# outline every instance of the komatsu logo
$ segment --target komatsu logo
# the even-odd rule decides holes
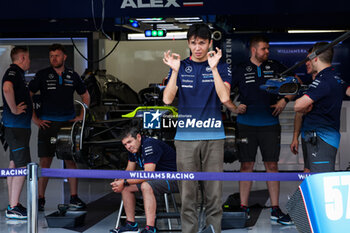
[[[180,7],[176,0],[123,0],[122,4],[120,8],[124,9],[125,8],[163,8],[176,7]]]

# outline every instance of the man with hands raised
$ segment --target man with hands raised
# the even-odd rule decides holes
[[[191,51],[191,56],[181,61],[178,54],[167,51],[164,55],[163,62],[171,68],[168,77],[168,83],[163,94],[163,100],[165,104],[171,104],[178,92],[178,106],[179,112],[177,130],[175,138],[175,142],[177,158],[177,169],[181,172],[189,171],[194,172],[223,172],[223,166],[224,142],[225,137],[220,108],[222,103],[226,105],[231,103],[230,96],[231,71],[227,65],[219,61],[222,55],[221,50],[217,48],[213,51],[208,52],[212,44],[210,28],[205,24],[194,24],[189,29],[187,34],[188,46]],[[191,181],[185,180],[179,182],[182,205],[181,211],[182,233],[191,233],[198,232],[197,194],[198,185],[197,181]],[[212,225],[216,233],[221,232],[221,224],[222,210],[221,206],[222,190],[222,181],[203,181],[204,198],[206,202],[205,210],[206,214],[206,226]]]

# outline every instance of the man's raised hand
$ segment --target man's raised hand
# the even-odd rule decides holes
[[[164,52],[163,61],[164,63],[170,67],[173,71],[177,72],[179,71],[181,58],[179,54],[173,53],[172,54],[170,50],[166,51],[168,52]]]
[[[211,69],[212,67],[212,69],[217,67],[217,65],[219,62],[222,55],[222,50],[216,47],[216,51],[211,51],[207,53],[208,58],[208,62]]]

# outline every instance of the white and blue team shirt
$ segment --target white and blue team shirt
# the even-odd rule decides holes
[[[86,92],[86,88],[83,82],[77,73],[70,69],[66,68],[60,77],[52,67],[48,67],[48,68],[38,71],[35,76],[33,80],[29,83],[29,88],[31,92],[35,93],[40,90],[40,94],[41,110],[39,115],[40,119],[44,120],[57,121],[67,121],[72,119],[75,117],[74,98],[74,94],[75,90],[80,96]]]
[[[144,169],[144,164],[151,163],[156,164],[156,171],[177,171],[176,160],[176,153],[174,149],[164,142],[153,138],[146,137],[142,137],[141,142],[141,147],[138,153],[129,153],[128,160],[132,162],[136,162],[140,168]]]
[[[339,77],[338,77],[333,67],[328,67],[317,74],[315,79],[309,87],[305,94],[314,101],[312,110],[304,116],[302,128],[302,136],[303,138],[306,131],[315,131],[320,138],[333,147],[338,148],[340,140],[340,135],[339,131],[340,127],[340,117],[342,102],[345,92],[345,82]]]
[[[207,61],[201,62],[194,62],[189,58],[185,58],[181,63],[177,78],[178,96],[178,114],[177,131],[175,136],[175,140],[193,141],[194,140],[211,140],[224,139],[225,137],[224,129],[222,121],[221,108],[221,103],[215,89],[214,81],[212,71]],[[217,67],[219,73],[223,81],[224,82],[231,83],[231,71],[228,65],[220,62]],[[171,76],[172,70],[169,71],[168,79]]]
[[[277,74],[281,73],[286,70],[285,66],[278,62],[273,60],[267,60],[258,67],[249,60],[236,66],[233,70],[232,84],[232,88],[238,86],[239,90],[239,102],[248,106],[245,114],[238,114],[237,119],[237,123],[250,126],[267,126],[279,124],[278,116],[272,116],[273,109],[269,106],[276,104],[278,99],[278,95],[272,94],[264,90],[260,89],[260,86],[265,84],[268,79],[275,78]]]

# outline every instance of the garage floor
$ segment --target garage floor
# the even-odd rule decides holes
[[[44,212],[39,212],[38,225],[38,232],[42,233],[46,233],[82,232],[86,233],[99,232],[107,232],[115,226],[119,205],[113,202],[121,197],[116,194],[110,194],[111,192],[109,184],[111,180],[93,179],[80,179],[79,184],[79,197],[91,206],[95,205],[94,209],[96,210],[96,204],[101,203],[101,209],[106,204],[109,212],[102,210],[100,214],[97,214],[95,220],[98,219],[98,222],[93,222],[85,223],[92,225],[86,229],[84,227],[77,229],[49,228],[46,221],[45,216],[57,210],[57,204],[66,202],[63,200],[68,200],[68,196],[69,192],[66,187],[68,186],[63,179],[56,179],[52,178],[49,183],[46,195],[46,204]],[[270,221],[270,212],[269,208],[264,208],[260,214],[258,220],[254,226],[248,228],[227,230],[222,231],[223,233],[240,232],[278,233],[279,232],[294,233],[298,232],[295,226],[284,226]],[[8,220],[5,216],[5,211],[8,204],[7,189],[6,179],[0,178],[0,232],[19,233],[26,232],[28,222],[20,220]],[[288,196],[292,194],[299,184],[299,182],[281,182],[280,207],[285,212],[285,205],[288,199]],[[231,182],[224,182],[223,203],[230,194],[238,191],[238,182],[233,181]],[[254,182],[253,186],[253,190],[259,190],[266,189],[266,182]],[[26,206],[26,188],[25,186],[21,198],[21,203]],[[166,221],[159,221],[158,227],[166,226]],[[113,199],[100,199],[103,197],[109,197],[112,195]],[[269,198],[264,205],[269,206]],[[173,220],[174,228],[176,228],[176,220]],[[107,200],[100,203],[99,200]]]

